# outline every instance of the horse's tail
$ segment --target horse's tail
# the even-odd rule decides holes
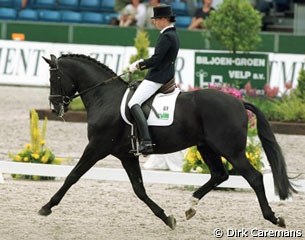
[[[273,174],[274,183],[276,192],[282,200],[287,199],[291,194],[291,192],[296,192],[296,191],[291,184],[288,177],[287,173],[285,160],[280,147],[277,142],[275,137],[267,120],[262,111],[252,104],[244,102],[245,108],[249,110],[255,114],[257,119],[257,127],[259,139],[261,140],[263,148],[265,152]]]

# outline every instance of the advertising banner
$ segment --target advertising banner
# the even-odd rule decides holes
[[[293,87],[297,87],[297,80],[300,69],[305,69],[305,54],[258,53],[236,56],[223,51],[215,51],[184,49],[180,49],[178,55],[176,62],[176,72],[175,76],[176,82],[184,91],[190,87],[197,86],[203,87],[210,83],[223,82],[243,85],[249,81],[251,81],[252,86],[261,90],[266,82],[272,87],[279,87],[280,92],[285,91],[285,85],[289,82]],[[0,40],[0,84],[13,85],[49,86],[49,67],[42,58],[42,56],[49,58],[51,53],[59,58],[62,54],[83,54],[91,57],[106,65],[119,75],[127,68],[131,55],[136,54],[136,47],[106,46],[82,44],[47,43],[24,41]],[[149,48],[149,55],[153,54],[155,48]]]
[[[268,82],[268,54],[239,54],[219,53],[195,52],[195,86],[202,87],[206,87],[210,84],[225,83],[243,88],[247,82],[251,82],[252,86],[258,89],[263,89],[264,85]]]

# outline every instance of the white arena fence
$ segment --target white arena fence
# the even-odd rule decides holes
[[[2,173],[45,176],[65,178],[69,174],[73,167],[74,166],[62,165],[39,164],[29,163],[23,163],[7,161],[0,161],[0,182],[5,183]],[[142,170],[143,179],[144,183],[158,183],[163,184],[186,185],[201,186],[210,179],[210,175],[208,174],[187,173],[167,171],[146,170]],[[81,178],[84,179],[114,181],[129,181],[128,177],[124,169],[93,167]],[[228,180],[218,186],[224,188],[230,188],[251,189],[249,185],[243,177],[239,176],[230,176]],[[279,197],[275,195],[272,175],[270,171],[265,171],[264,175],[264,183],[266,190],[266,194],[269,201],[279,201]],[[294,182],[297,186],[297,190],[305,192],[305,180],[299,180]]]

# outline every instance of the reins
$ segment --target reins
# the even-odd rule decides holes
[[[131,72],[126,72],[121,74],[107,79],[102,82],[99,83],[80,92],[69,97],[67,96],[65,96],[66,100],[67,98],[69,102],[75,98],[81,96],[81,95],[90,91],[94,89],[99,86],[108,84],[110,82],[113,80],[114,80],[122,76],[128,74],[126,73],[130,73]]]

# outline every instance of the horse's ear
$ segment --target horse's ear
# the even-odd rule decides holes
[[[55,55],[51,54],[50,53],[51,60],[52,62],[56,62],[56,58],[57,59]]]
[[[46,58],[43,56],[42,57],[50,66],[51,64],[51,60]]]

